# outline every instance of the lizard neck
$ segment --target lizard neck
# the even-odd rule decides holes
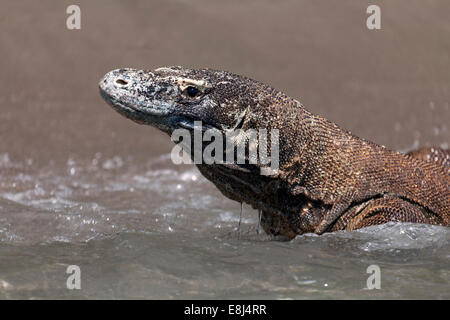
[[[340,184],[333,176],[338,173],[347,174],[351,173],[352,160],[344,150],[349,148],[354,140],[354,135],[340,128],[335,124],[319,116],[313,115],[304,108],[298,114],[297,119],[285,125],[284,141],[280,143],[289,148],[280,152],[285,158],[280,166],[282,175],[280,177],[284,182],[289,193],[293,196],[301,194],[314,201],[321,201],[325,204],[332,204],[344,190],[345,186]]]

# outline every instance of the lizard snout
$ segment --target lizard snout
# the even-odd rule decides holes
[[[130,80],[135,76],[136,72],[136,70],[129,68],[125,68],[127,69],[117,69],[107,73],[102,79],[100,82],[100,87],[104,89],[108,88],[125,88],[130,85],[131,81]]]

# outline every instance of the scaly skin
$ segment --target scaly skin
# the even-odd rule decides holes
[[[423,148],[411,151],[407,153],[409,155],[416,158],[429,162],[433,162],[444,167],[449,167],[450,165],[450,150],[445,150],[438,148],[434,147],[430,147],[428,148]]]
[[[245,77],[226,72],[207,69],[194,70],[181,67],[169,67],[149,71],[122,69],[111,71],[99,83],[102,96],[116,111],[138,123],[155,126],[170,135],[175,129],[182,128],[194,131],[194,121],[202,121],[204,127],[217,129],[224,134],[238,126],[243,129],[279,129],[279,169],[276,175],[268,176],[259,174],[262,164],[198,164],[199,171],[216,186],[224,195],[239,202],[245,202],[262,211],[262,226],[267,233],[289,239],[306,232],[322,233],[339,230],[351,230],[392,221],[422,223],[449,226],[450,210],[450,169],[447,150],[426,149],[407,155],[391,150],[355,136],[322,117],[311,114],[296,100],[268,86]]]

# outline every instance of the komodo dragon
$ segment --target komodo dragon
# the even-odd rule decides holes
[[[449,226],[450,216],[450,151],[434,148],[422,149],[406,155],[389,149],[358,137],[322,117],[311,114],[301,103],[279,91],[254,80],[227,72],[208,69],[193,70],[181,67],[165,67],[150,71],[130,69],[117,69],[106,74],[99,83],[101,95],[120,114],[138,123],[155,126],[170,135],[175,129],[195,130],[194,121],[199,121],[207,128],[213,128],[223,133],[238,129],[244,130],[264,128],[268,130],[279,129],[279,168],[275,175],[261,175],[261,164],[203,163],[197,164],[198,169],[208,179],[227,197],[242,203],[247,203],[262,212],[261,223],[266,233],[291,239],[298,234],[313,232],[318,234],[339,230],[351,230],[392,221],[422,223],[445,226]]]

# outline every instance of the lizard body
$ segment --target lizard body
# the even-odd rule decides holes
[[[279,169],[276,175],[268,176],[259,174],[262,164],[197,164],[201,173],[215,185],[227,197],[240,202],[245,202],[262,211],[262,226],[267,233],[290,238],[306,232],[322,233],[339,230],[351,230],[391,221],[424,223],[450,226],[450,169],[448,151],[439,149],[425,149],[405,155],[360,138],[319,116],[311,114],[301,103],[279,91],[254,80],[227,72],[208,69],[193,70],[180,67],[168,67],[149,71],[129,69],[120,69],[109,72],[100,82],[100,90],[103,97],[116,111],[138,123],[152,125],[169,134],[180,127],[194,131],[194,121],[201,121],[207,127],[224,133],[238,127],[243,130],[264,128],[268,130],[277,129],[279,133]]]

